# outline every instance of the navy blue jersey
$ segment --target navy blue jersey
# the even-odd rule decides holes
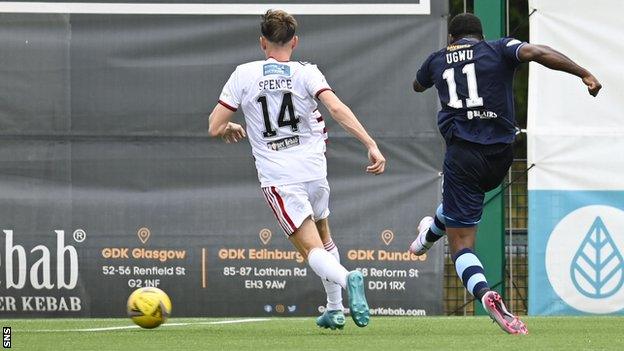
[[[519,65],[518,50],[524,43],[512,38],[505,38],[494,41],[479,41],[475,39],[463,38],[445,48],[430,55],[419,70],[416,77],[421,86],[428,88],[434,85],[438,92],[442,107],[438,115],[438,126],[447,143],[454,137],[479,144],[512,143],[516,134],[512,85],[515,69]]]

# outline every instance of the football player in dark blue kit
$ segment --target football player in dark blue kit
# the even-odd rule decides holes
[[[471,14],[460,14],[452,19],[449,25],[449,46],[430,55],[417,73],[413,88],[417,92],[422,92],[433,86],[437,89],[442,107],[438,115],[438,127],[447,144],[444,165],[443,200],[433,217],[428,216],[422,219],[418,227],[419,234],[410,247],[410,251],[417,255],[423,255],[438,239],[447,234],[457,273],[467,290],[481,302],[492,318],[506,332],[512,334],[527,334],[527,329],[523,322],[507,310],[499,294],[489,288],[481,262],[473,251],[478,223],[481,219],[485,192],[492,190],[501,184],[513,160],[512,144],[516,133],[512,88],[515,69],[522,62],[535,61],[549,68],[566,72],[580,77],[593,97],[602,88],[597,79],[589,72],[564,55],[546,46],[529,44],[512,38],[504,38],[492,41],[484,41],[480,19]]]

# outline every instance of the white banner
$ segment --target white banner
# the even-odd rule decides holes
[[[590,96],[579,78],[560,72],[550,70],[534,63],[530,64],[528,115],[529,148],[528,152],[529,162],[537,165],[529,174],[529,189],[592,190],[624,190],[624,105],[624,61],[621,56],[624,52],[624,41],[620,40],[624,34],[621,15],[624,10],[624,1],[598,0],[531,0],[530,10],[536,10],[530,18],[530,39],[532,43],[548,45],[562,52],[592,72],[602,83],[604,88],[596,98]]]
[[[597,98],[591,97],[579,78],[532,63],[530,67],[528,119],[528,163],[536,165],[529,173],[529,244],[531,267],[530,273],[529,312],[533,314],[624,314],[624,156],[624,113],[621,106],[624,101],[624,62],[619,58],[624,51],[624,42],[619,40],[624,34],[621,18],[624,8],[624,2],[604,0],[530,0],[529,11],[535,11],[530,18],[530,38],[532,43],[547,45],[560,51],[591,71],[604,86]]]
[[[181,15],[262,15],[269,9],[276,8],[282,9],[294,15],[429,15],[431,10],[430,0],[421,0],[416,3],[292,3],[276,3],[272,4],[258,3],[135,3],[107,2],[95,3],[87,2],[83,3],[79,2],[0,2],[0,13],[49,13],[72,14],[112,14]]]

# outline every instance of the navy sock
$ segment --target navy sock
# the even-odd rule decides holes
[[[446,233],[445,219],[442,213],[442,204],[440,204],[436,210],[434,218],[434,222],[429,229],[426,234],[425,240],[431,243],[435,242],[445,235]]]
[[[470,248],[464,248],[455,254],[453,258],[455,265],[456,271],[466,289],[474,296],[479,299],[489,290],[489,286],[485,277],[483,266],[478,258]]]
[[[426,234],[425,239],[427,242],[431,242],[431,243],[435,242],[441,238],[443,237],[441,236],[436,234],[430,229],[429,229]]]
[[[478,292],[477,290],[476,295],[473,295],[480,301],[481,301],[483,297],[486,293],[490,291],[490,288],[488,287],[482,287]]]

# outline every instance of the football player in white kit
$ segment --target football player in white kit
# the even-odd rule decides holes
[[[299,252],[304,256],[315,273],[321,277],[327,294],[327,309],[317,320],[317,326],[341,330],[345,323],[342,301],[342,288],[347,289],[351,316],[357,326],[364,327],[369,323],[369,312],[362,273],[356,271],[348,271],[341,265],[338,250],[332,240],[327,219],[329,215],[328,203],[330,190],[326,178],[326,132],[323,118],[317,109],[315,98],[320,100],[339,124],[367,147],[370,164],[365,170],[372,174],[384,173],[385,161],[374,140],[367,133],[351,110],[335,95],[316,65],[289,60],[299,40],[295,33],[297,23],[293,16],[281,10],[269,10],[262,17],[260,45],[267,59],[239,65],[229,78],[209,119],[209,134],[214,137],[221,136],[227,143],[237,142],[248,135],[264,197],[281,227]],[[239,107],[244,111],[246,129],[230,120]]]

